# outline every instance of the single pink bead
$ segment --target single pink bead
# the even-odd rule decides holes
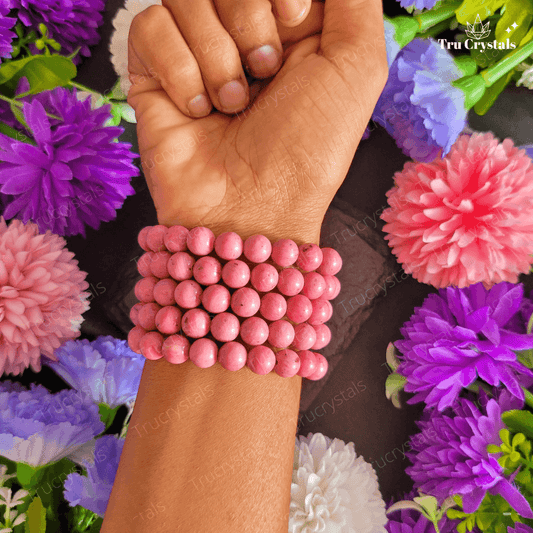
[[[201,301],[204,308],[211,313],[222,313],[228,309],[230,302],[230,294],[227,288],[222,285],[215,284],[206,287],[201,296]]]
[[[148,233],[152,227],[148,226],[141,229],[138,235],[138,242],[141,248],[145,251],[149,251],[150,249],[148,246],[147,241],[147,237]]]
[[[233,371],[239,370],[246,365],[247,357],[247,350],[240,342],[226,342],[219,350],[218,355],[218,361],[226,370]]]
[[[308,350],[303,350],[298,352],[300,360],[300,367],[298,371],[298,375],[302,377],[307,378],[315,373],[318,368],[318,360],[315,353]]]
[[[316,272],[309,272],[304,275],[304,286],[302,290],[302,294],[306,296],[310,299],[317,299],[323,295],[326,288],[326,283],[322,275],[321,275]]]
[[[167,250],[173,253],[180,251],[187,251],[187,237],[189,233],[188,229],[180,225],[176,225],[169,228],[165,235],[164,239],[164,243]]]
[[[304,286],[304,278],[302,273],[298,269],[294,268],[287,268],[282,270],[279,274],[279,278],[277,287],[279,291],[283,294],[287,296],[292,296],[296,295],[301,292]]]
[[[198,307],[201,301],[202,289],[196,281],[192,280],[185,280],[178,284],[174,292],[174,298],[179,307],[187,309],[192,309]]]
[[[299,245],[299,253],[297,261],[297,266],[304,271],[308,272],[316,270],[322,263],[323,255],[322,251],[318,245],[311,243],[307,244]]]
[[[150,276],[152,275],[151,266],[150,266],[154,256],[153,252],[150,251],[143,254],[139,259],[137,263],[137,268],[139,273],[144,277]]]
[[[161,279],[168,278],[169,275],[167,266],[170,258],[172,254],[166,251],[161,251],[153,254],[151,263],[150,264],[151,274]]]
[[[146,238],[146,242],[150,250],[157,252],[165,250],[164,239],[166,233],[168,228],[162,225],[156,225],[151,227],[148,233]]]
[[[130,320],[136,325],[138,325],[138,314],[140,310],[143,306],[144,304],[140,302],[135,304],[134,304],[130,310],[129,317],[130,315]]]
[[[281,294],[275,293],[270,292],[262,296],[261,301],[260,308],[260,312],[263,317],[268,320],[273,321],[281,319],[285,315],[287,308],[287,301]]]
[[[247,238],[244,243],[244,256],[250,261],[254,263],[261,263],[267,260],[270,256],[272,249],[271,241],[266,237],[262,235],[254,235]]]
[[[178,333],[181,327],[181,320],[182,312],[175,306],[165,306],[158,311],[155,318],[155,324],[157,329],[162,333],[166,335],[172,335]]]
[[[210,319],[208,313],[201,309],[195,308],[185,312],[182,318],[181,325],[182,329],[186,336],[194,338],[200,338],[205,336],[209,332],[210,324]]]
[[[232,260],[225,264],[222,270],[222,278],[225,284],[231,288],[240,288],[245,286],[250,279],[250,269],[247,264],[240,260]]]
[[[299,251],[297,244],[293,241],[289,239],[284,239],[276,241],[272,248],[272,259],[276,265],[283,267],[287,267],[295,263],[298,257]]]
[[[276,353],[276,364],[274,370],[280,377],[291,377],[295,376],[298,372],[300,367],[300,359],[298,355],[295,351],[289,349],[285,349]]]
[[[233,260],[239,258],[243,251],[243,242],[240,236],[234,232],[226,232],[216,237],[214,246],[217,256],[224,260]]]
[[[313,325],[317,325],[322,324],[328,321],[331,317],[333,313],[333,309],[331,304],[328,300],[322,299],[317,299],[312,302],[313,309],[310,317],[307,319],[309,324]]]
[[[324,277],[326,284],[326,289],[323,295],[323,299],[332,300],[338,296],[340,292],[341,288],[341,284],[336,276],[329,275],[325,275]]]
[[[286,348],[291,345],[294,339],[295,335],[295,329],[290,323],[285,320],[278,320],[273,322],[269,325],[269,329],[268,340],[269,344],[277,348]]]
[[[177,282],[170,278],[162,279],[155,285],[153,293],[155,301],[162,306],[169,306],[175,304],[175,299],[174,294],[177,286]]]
[[[139,311],[137,318],[138,324],[146,330],[151,331],[156,329],[156,325],[155,318],[158,312],[161,308],[161,306],[153,302],[143,304],[143,307]]]
[[[179,281],[191,279],[193,275],[193,268],[195,261],[187,252],[177,252],[171,256],[167,264],[167,268],[170,276]]]
[[[263,264],[256,265],[251,272],[251,281],[252,285],[257,291],[264,292],[272,291],[276,286],[278,282],[279,276],[277,269],[273,266],[269,264],[261,263]]]
[[[328,345],[331,340],[331,331],[327,325],[322,324],[312,326],[316,333],[316,341],[311,348],[315,350],[321,349]]]
[[[231,307],[235,314],[241,317],[251,317],[258,312],[260,305],[260,298],[257,292],[254,289],[243,287],[234,292],[231,298]]]
[[[269,336],[269,327],[263,319],[258,317],[252,317],[243,321],[240,330],[240,335],[243,342],[249,345],[255,346],[263,344]]]
[[[153,293],[155,286],[159,280],[159,279],[153,276],[148,276],[138,281],[135,286],[134,291],[136,297],[139,301],[144,302],[150,302],[154,300],[154,296]]]
[[[187,247],[192,253],[198,256],[203,256],[212,252],[214,247],[215,236],[209,228],[205,227],[196,227],[189,231],[187,238]]]
[[[148,332],[141,327],[137,325],[129,331],[128,336],[128,344],[131,350],[139,354],[141,353],[140,348],[140,341],[143,336]]]
[[[142,355],[147,359],[152,360],[157,360],[163,357],[162,352],[162,346],[164,339],[162,335],[158,332],[152,331],[145,334],[141,339],[139,344]]]
[[[226,342],[234,341],[239,334],[240,328],[240,324],[238,319],[233,313],[222,313],[218,314],[212,319],[210,329],[212,335],[217,341]]]
[[[341,270],[342,266],[342,259],[339,253],[335,249],[328,247],[322,248],[323,257],[322,263],[318,269],[318,273],[325,275],[330,275],[334,276],[336,274]]]
[[[307,379],[314,381],[318,380],[325,376],[327,372],[328,368],[328,363],[326,359],[323,355],[319,353],[315,353],[317,360],[317,368],[314,373],[307,377]]]
[[[274,352],[268,346],[260,345],[251,349],[248,354],[247,361],[247,366],[255,373],[261,375],[265,375],[272,371],[276,363],[276,358]]]
[[[316,341],[317,336],[314,327],[305,322],[296,325],[294,329],[295,333],[294,339],[292,345],[297,350],[308,350],[313,347]]]
[[[221,277],[221,270],[222,268],[220,263],[216,258],[209,256],[199,257],[193,268],[193,275],[197,282],[204,285],[211,285],[217,283]]]
[[[176,335],[176,334],[168,337],[164,340],[162,348],[162,353],[167,361],[173,364],[180,364],[187,361],[189,358],[189,352],[190,344],[187,338],[181,335]]]
[[[287,318],[293,322],[298,324],[307,321],[312,314],[313,310],[313,303],[306,296],[299,294],[288,299],[287,304]]]
[[[194,364],[200,368],[208,368],[216,364],[218,348],[216,344],[212,339],[202,338],[193,342],[189,350],[189,358]]]

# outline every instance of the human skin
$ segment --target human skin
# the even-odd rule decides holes
[[[283,64],[276,75],[246,87],[246,102],[233,110],[239,112],[253,102],[246,112],[230,115],[208,109],[203,118],[193,118],[186,104],[200,90],[218,110],[217,89],[236,77],[234,50],[224,62],[225,45],[195,59],[196,42],[180,36],[179,8],[169,11],[171,2],[150,8],[136,18],[130,33],[130,69],[133,86],[127,99],[136,111],[141,160],[161,225],[208,226],[217,234],[233,230],[245,238],[259,232],[274,240],[289,237],[298,243],[319,242],[320,228],[326,209],[345,176],[388,74],[380,0],[326,0],[323,6],[314,7],[301,25],[289,29],[276,26],[284,52]],[[301,384],[301,377],[282,378],[273,373],[260,377],[246,368],[236,372],[225,371],[219,364],[202,370],[189,361],[176,366],[162,360],[146,361],[133,415],[101,532],[276,533],[287,533],[292,468]],[[252,32],[244,46],[252,47],[263,43],[265,37]],[[224,26],[230,34],[236,23],[226,13]],[[177,70],[173,52],[189,67]],[[152,504],[163,511],[156,514],[143,512]],[[269,5],[268,1],[256,0],[253,7]],[[203,18],[192,15],[193,23],[202,24]],[[246,2],[233,2],[238,12]],[[199,78],[210,86],[197,88]],[[313,16],[319,17],[318,35],[315,26]],[[244,55],[238,46],[237,59]]]

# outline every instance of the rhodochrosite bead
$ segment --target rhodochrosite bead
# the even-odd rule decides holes
[[[318,245],[310,243],[311,244],[304,244],[299,246],[299,253],[298,258],[296,263],[298,267],[307,272],[316,270],[322,263],[323,255],[321,248]]]
[[[152,275],[161,279],[167,278],[169,274],[168,269],[168,262],[171,256],[169,252],[165,251],[161,251],[153,254],[150,266],[151,271]]]
[[[162,279],[155,285],[153,292],[155,301],[159,304],[163,306],[167,306],[175,304],[175,299],[174,294],[177,286],[177,282],[170,278]]]
[[[312,306],[313,309],[311,315],[307,320],[309,324],[313,325],[317,325],[322,324],[330,319],[332,315],[333,311],[332,305],[328,300],[322,299],[314,300],[313,299]]]
[[[189,359],[189,352],[190,344],[187,338],[181,335],[171,335],[164,340],[162,347],[162,353],[167,361],[173,364],[181,364]]]
[[[263,344],[267,339],[269,335],[269,327],[265,321],[258,317],[252,317],[243,321],[240,330],[241,339],[247,344],[254,346]]]
[[[315,350],[321,349],[328,345],[331,340],[331,331],[328,326],[324,324],[312,325],[316,333],[316,341],[311,348]]]
[[[130,315],[130,320],[136,325],[138,325],[138,314],[140,310],[143,306],[144,304],[139,302],[139,303],[134,304],[130,310],[129,317]]]
[[[269,330],[268,339],[269,344],[277,348],[287,348],[293,341],[295,337],[295,329],[290,323],[285,320],[278,320],[271,323],[268,327]]]
[[[194,364],[200,368],[208,368],[212,366],[216,363],[218,349],[216,343],[210,339],[205,338],[201,338],[192,343],[189,350],[189,358]]]
[[[251,317],[258,312],[260,305],[260,298],[257,292],[252,289],[244,287],[237,290],[231,297],[231,307],[235,314],[241,317]]]
[[[201,298],[202,304],[207,311],[211,313],[221,313],[227,310],[230,304],[230,294],[227,288],[221,285],[209,285],[203,292]]]
[[[297,374],[303,378],[307,378],[312,375],[317,371],[318,367],[318,360],[315,353],[308,350],[303,350],[298,352],[298,354],[300,361],[300,366]]]
[[[164,244],[168,251],[174,253],[180,251],[187,251],[187,239],[189,232],[189,230],[182,226],[177,225],[169,228],[164,237]]]
[[[140,341],[143,336],[147,333],[145,329],[137,325],[132,328],[128,334],[128,344],[132,351],[136,353],[141,353],[140,348]]]
[[[147,252],[151,250],[148,246],[147,241],[147,237],[149,230],[150,232],[150,228],[149,226],[141,229],[138,235],[138,242],[140,246],[143,250]]]
[[[231,232],[225,232],[215,238],[215,252],[221,259],[228,260],[233,260],[239,258],[243,251],[243,242],[241,238],[237,233]]]
[[[178,284],[174,292],[174,297],[177,304],[181,307],[188,309],[198,307],[201,301],[202,289],[196,281],[192,280],[185,280]]]
[[[136,297],[139,301],[144,302],[149,302],[154,301],[154,294],[153,292],[156,284],[158,283],[159,279],[152,276],[148,276],[138,281],[135,286],[134,291]]]
[[[139,310],[137,318],[138,324],[146,330],[152,331],[156,329],[156,325],[155,318],[157,314],[161,308],[161,306],[153,302],[151,302],[143,305]]]
[[[332,248],[327,247],[322,249],[323,256],[322,263],[317,270],[319,274],[325,275],[329,275],[334,276],[341,270],[342,266],[342,259],[340,255],[336,250]]]
[[[288,349],[284,349],[276,353],[276,364],[274,370],[280,377],[292,377],[296,375],[300,367],[300,359],[297,353],[292,350]]]
[[[150,360],[155,360],[159,359],[163,357],[162,353],[163,337],[159,332],[152,331],[145,334],[142,338],[139,343],[141,354],[146,358]]]
[[[167,264],[167,268],[170,276],[179,281],[190,279],[193,277],[193,268],[195,261],[192,256],[185,252],[175,252],[170,258]]]
[[[322,354],[315,352],[315,356],[317,360],[317,367],[314,373],[306,378],[313,381],[323,378],[327,372],[328,368],[328,363],[326,359]]]
[[[162,225],[157,225],[149,228],[146,238],[146,243],[149,249],[154,252],[158,252],[165,249],[164,240],[165,235],[167,231],[167,227]]]
[[[158,311],[155,318],[155,323],[157,330],[166,335],[176,334],[180,330],[181,324],[181,319],[182,315],[180,310],[175,306],[165,306]]]
[[[137,263],[137,267],[139,274],[145,277],[152,275],[151,268],[151,264],[154,254],[153,252],[149,251],[142,255]]]
[[[326,283],[323,276],[315,272],[309,272],[304,275],[304,286],[301,293],[310,299],[316,299],[322,296],[326,288]]]
[[[272,248],[272,259],[276,265],[283,267],[287,267],[295,263],[298,257],[299,251],[297,244],[293,241],[289,239],[284,239],[276,241]]]
[[[306,321],[312,316],[313,308],[314,304],[304,295],[299,294],[288,299],[287,304],[287,317],[293,322],[298,324]]]
[[[279,275],[275,267],[269,264],[262,263],[254,267],[251,273],[251,282],[253,287],[260,292],[268,292],[274,289],[278,283]]]
[[[213,257],[209,256],[205,256],[198,259],[194,265],[193,270],[193,276],[198,283],[205,285],[211,285],[217,283],[221,277],[221,265],[219,261]]]
[[[281,319],[285,315],[287,308],[287,302],[285,298],[280,294],[271,292],[263,295],[261,299],[260,310],[261,315],[266,319],[271,321],[275,321]]]
[[[209,228],[203,227],[195,227],[189,231],[187,238],[187,247],[193,254],[201,256],[207,255],[213,251],[215,239],[213,232]]]
[[[312,326],[307,323],[299,323],[294,328],[295,333],[294,335],[294,339],[292,343],[293,347],[297,350],[308,350],[314,346],[316,342],[317,338],[316,332],[313,326]]]
[[[193,308],[184,313],[181,323],[183,331],[188,337],[197,338],[203,337],[209,332],[210,324],[210,319],[208,314],[203,309]]]
[[[268,238],[262,235],[255,235],[246,239],[244,243],[244,256],[250,261],[254,263],[262,263],[269,258],[272,250],[272,246]]]
[[[276,358],[274,352],[266,346],[260,345],[261,346],[256,346],[249,351],[247,359],[247,365],[255,374],[265,375],[272,371],[276,363]]]
[[[239,334],[240,328],[240,323],[237,317],[231,313],[223,313],[218,314],[212,319],[210,329],[213,336],[217,341],[226,342],[234,341]]]
[[[226,370],[235,371],[239,370],[245,366],[247,359],[247,350],[240,342],[226,342],[220,349],[218,353],[218,361]]]
[[[303,288],[304,284],[304,279],[303,275],[300,271],[295,268],[287,268],[282,270],[279,274],[279,278],[277,287],[280,292],[286,296],[294,296],[301,292]]]
[[[222,278],[225,284],[232,288],[240,288],[245,286],[250,279],[250,269],[247,264],[240,260],[233,260],[225,264],[222,270]]]
[[[324,277],[326,285],[326,288],[322,297],[327,300],[331,300],[335,298],[339,295],[341,288],[340,282],[337,277],[330,275],[325,275]]]

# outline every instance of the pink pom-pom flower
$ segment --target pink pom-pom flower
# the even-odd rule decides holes
[[[462,288],[482,281],[488,287],[503,281],[517,283],[519,274],[529,272],[533,259],[533,163],[524,150],[517,148],[509,138],[500,143],[490,132],[460,136],[445,159],[438,158],[431,163],[406,163],[403,170],[395,174],[395,186],[387,193],[389,206],[380,217],[387,223],[384,227],[389,245],[406,272],[419,281],[441,288],[452,285]]]
[[[19,374],[30,365],[35,372],[41,369],[41,354],[55,361],[53,352],[65,341],[79,336],[79,328],[83,319],[81,315],[89,308],[88,292],[83,292],[89,286],[85,279],[87,274],[79,269],[73,253],[66,249],[64,239],[48,231],[39,235],[38,226],[33,223],[24,224],[18,220],[13,220],[8,227],[0,216],[0,374]]]

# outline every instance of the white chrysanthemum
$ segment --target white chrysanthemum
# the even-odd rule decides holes
[[[111,54],[111,58],[115,71],[120,78],[122,91],[127,95],[131,85],[128,75],[128,38],[130,27],[135,16],[143,11],[152,5],[162,5],[162,0],[126,0],[124,8],[119,9],[113,21],[113,25],[115,29],[111,39],[109,47]]]
[[[515,85],[519,86],[523,85],[527,87],[528,89],[533,90],[533,65],[527,67],[523,72],[520,78]],[[517,69],[520,70],[522,69]]]
[[[365,462],[362,457],[357,457],[352,442],[345,444],[343,440],[329,438],[319,433],[309,433],[307,437],[301,436],[296,438],[291,494],[289,533],[385,533],[386,516],[385,505],[380,492],[376,473],[369,463]]]

